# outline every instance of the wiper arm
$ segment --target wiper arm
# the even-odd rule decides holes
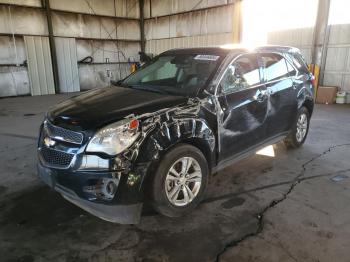
[[[120,80],[116,81],[114,80],[110,80],[110,83],[113,85],[117,85],[115,86],[121,85],[122,81]]]
[[[144,87],[141,85],[133,85],[128,87],[139,90],[149,91],[158,93],[163,94],[165,93],[160,90],[159,89],[150,87],[151,86]]]
[[[111,80],[112,85],[119,86],[127,88],[132,88],[132,86],[125,83],[122,82],[124,81],[118,80],[120,81],[115,81]]]
[[[156,88],[149,86],[144,87],[143,85],[130,85],[126,83],[122,82],[124,81],[118,80],[120,81],[112,81],[110,82],[114,85],[123,87],[128,88],[139,90],[154,92],[162,94],[164,94],[166,93]]]

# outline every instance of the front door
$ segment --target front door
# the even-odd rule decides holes
[[[218,100],[220,105],[221,111],[219,118],[219,161],[229,159],[238,153],[242,153],[249,148],[263,141],[266,137],[266,122],[268,106],[268,96],[265,85],[261,83],[261,69],[255,54],[245,54],[235,59],[228,67],[219,85],[218,92]]]

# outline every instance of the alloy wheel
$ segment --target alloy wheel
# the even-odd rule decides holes
[[[302,142],[306,135],[308,126],[308,119],[306,114],[304,113],[302,113],[299,117],[297,123],[296,135],[296,139],[299,143]]]
[[[202,177],[202,171],[200,166],[194,158],[190,157],[182,157],[175,162],[170,168],[167,174],[165,181],[165,190],[167,197],[171,204],[178,206],[185,206],[192,202],[197,195],[201,187]]]

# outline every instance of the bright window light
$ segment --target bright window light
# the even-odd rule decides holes
[[[350,24],[350,14],[349,16],[350,1],[348,0],[331,0],[331,3],[329,16],[329,20],[328,20],[330,25],[337,24]]]
[[[256,45],[262,45],[267,43],[267,37],[269,32],[286,30],[291,29],[304,28],[313,27],[315,23],[317,14],[318,0],[262,0],[244,0],[242,3],[242,22],[243,26],[242,39],[242,43],[248,46]]]

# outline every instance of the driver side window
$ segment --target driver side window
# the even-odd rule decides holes
[[[228,93],[240,91],[260,83],[260,78],[259,67],[257,59],[255,55],[246,55],[239,58],[230,65],[227,70],[221,81],[220,86],[222,93]]]

